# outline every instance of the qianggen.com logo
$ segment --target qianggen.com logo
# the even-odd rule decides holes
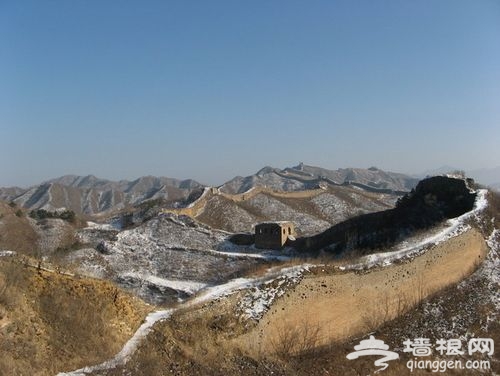
[[[468,341],[466,348],[462,347],[463,343],[460,339],[439,339],[433,344],[429,338],[416,338],[412,340],[408,339],[403,342],[404,347],[403,352],[412,354],[414,358],[407,361],[406,366],[412,372],[417,369],[443,373],[448,370],[455,369],[461,370],[465,369],[483,371],[491,369],[490,359],[481,359],[467,360],[461,359],[428,359],[434,352],[440,356],[454,357],[463,356],[478,356],[485,357],[493,355],[494,351],[494,341],[490,338],[473,338]],[[399,353],[389,350],[389,346],[382,341],[371,335],[369,339],[361,341],[359,345],[354,346],[354,352],[349,353],[346,357],[350,360],[356,359],[363,356],[380,356],[374,362],[375,366],[379,367],[375,373],[385,370],[389,365],[387,362],[399,359]]]

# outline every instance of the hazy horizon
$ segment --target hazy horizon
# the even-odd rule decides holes
[[[282,168],[302,162],[330,169],[375,166],[388,171],[415,174],[449,165],[465,170],[500,167],[500,43],[500,3],[495,1],[387,2],[361,1],[268,2],[260,1],[245,4],[228,1],[207,2],[151,1],[145,3],[54,0],[50,2],[24,1],[0,3],[0,172],[0,185],[25,187],[66,174],[93,175],[111,180],[132,179],[146,175],[191,178],[206,184],[218,185],[237,175],[250,175],[267,165]]]

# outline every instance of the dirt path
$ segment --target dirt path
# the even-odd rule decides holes
[[[385,321],[395,317],[427,296],[461,280],[471,272],[486,255],[487,247],[480,233],[472,229],[432,248],[411,262],[373,270],[362,274],[353,272],[334,274],[320,270],[316,273],[305,277],[294,289],[278,300],[260,321],[254,330],[239,339],[243,344],[250,344],[249,353],[275,351],[277,347],[299,338],[316,342],[316,344],[327,343],[372,330]]]

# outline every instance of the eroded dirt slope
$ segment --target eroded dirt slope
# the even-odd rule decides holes
[[[72,369],[107,359],[120,349],[137,328],[150,308],[137,298],[123,292],[109,282],[83,278],[77,278],[24,266],[16,256],[0,257],[0,354],[0,375],[52,375],[63,369]]]
[[[273,345],[283,339],[284,332],[306,325],[320,330],[318,344],[323,344],[347,338],[353,335],[374,329],[382,323],[397,316],[413,305],[439,290],[460,281],[470,274],[486,255],[486,244],[482,236],[478,231],[472,229],[464,233],[434,247],[410,262],[366,272],[353,272],[334,274],[325,269],[317,268],[284,296],[277,301],[242,342],[251,345],[248,350],[253,353],[255,349],[267,352],[273,351]]]

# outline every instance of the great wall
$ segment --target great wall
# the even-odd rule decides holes
[[[254,187],[243,193],[235,194],[231,194],[223,192],[218,188],[214,187],[206,187],[201,196],[186,207],[180,208],[168,208],[162,209],[162,213],[172,213],[178,215],[186,215],[193,218],[197,217],[204,209],[207,202],[211,197],[217,196],[221,196],[235,203],[246,201],[262,193],[278,198],[311,198],[325,192],[325,188],[318,188],[310,190],[294,191],[277,191],[264,187]]]

